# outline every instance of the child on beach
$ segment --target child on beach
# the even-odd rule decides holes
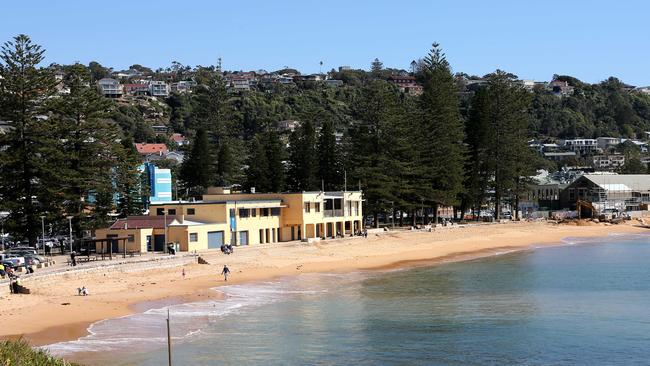
[[[224,265],[224,267],[221,274],[224,276],[224,281],[227,282],[228,276],[230,272],[229,267],[228,269],[227,265]]]

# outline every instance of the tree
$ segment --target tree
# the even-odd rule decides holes
[[[328,120],[323,123],[319,134],[318,149],[318,175],[320,179],[324,184],[325,190],[334,190],[340,188],[341,178],[343,174],[340,170],[339,162],[340,162],[334,127],[331,121]]]
[[[467,146],[467,157],[465,167],[465,178],[464,183],[465,189],[462,195],[461,212],[465,212],[468,207],[472,207],[477,218],[480,213],[480,209],[485,198],[491,175],[489,168],[489,159],[488,150],[490,149],[488,136],[490,127],[489,122],[489,96],[487,88],[480,88],[474,95],[471,100],[471,105],[468,118],[465,127],[465,142]]]
[[[148,195],[149,189],[146,181],[143,177],[144,175],[140,169],[141,161],[138,153],[131,138],[124,138],[121,143],[121,147],[119,151],[119,158],[118,163],[114,169],[114,175],[117,197],[117,212],[120,217],[125,217],[131,215],[139,215],[143,212],[145,204],[145,200]]]
[[[39,45],[33,44],[28,36],[22,34],[3,44],[0,54],[0,120],[6,121],[10,127],[6,134],[0,135],[0,170],[2,174],[0,188],[3,208],[10,212],[7,223],[7,228],[18,237],[25,237],[31,244],[35,243],[40,231],[40,216],[48,212],[52,215],[56,214],[60,200],[56,193],[56,187],[47,184],[55,174],[56,167],[47,163],[51,153],[55,153],[57,143],[50,133],[50,122],[46,117],[45,102],[54,92],[55,81],[51,72],[38,66],[44,60],[44,51]]]
[[[269,131],[266,142],[266,154],[269,173],[269,192],[281,192],[285,190],[286,181],[285,170],[286,170],[285,166],[286,152],[284,146],[280,140],[278,134],[274,131]]]
[[[111,211],[112,203],[104,198],[111,195],[113,183],[107,173],[116,162],[117,149],[116,145],[119,135],[116,125],[107,120],[113,106],[112,102],[98,94],[95,88],[89,86],[90,74],[84,65],[76,64],[67,68],[63,81],[70,93],[52,100],[49,107],[52,113],[56,136],[59,143],[61,158],[57,164],[58,173],[56,177],[60,179],[61,193],[65,198],[64,208],[66,215],[74,216],[75,231],[88,228],[95,229],[95,226],[86,226],[85,219],[90,211],[94,215],[106,214]],[[101,223],[105,221],[100,218],[97,222]]]
[[[619,170],[619,174],[648,174],[648,169],[641,161],[638,155],[631,154],[626,156],[625,162],[623,166]]]
[[[353,113],[355,119],[350,128],[348,150],[345,154],[348,156],[351,182],[359,183],[364,193],[364,210],[373,215],[375,226],[378,226],[378,214],[389,209],[409,209],[413,200],[411,187],[413,156],[412,158],[411,138],[413,134],[409,133],[408,126],[410,119],[406,112],[407,106],[395,87],[383,80],[375,80],[364,86]]]
[[[377,58],[375,58],[371,64],[371,72],[373,76],[377,77],[381,75],[381,72],[383,68],[383,63]]]
[[[212,171],[214,159],[207,135],[206,131],[200,127],[197,131],[182,164],[180,171],[180,179],[190,195],[201,195],[208,187],[212,185],[214,175]]]
[[[99,80],[108,76],[109,74],[109,69],[106,68],[102,66],[102,65],[95,61],[91,61],[88,66],[88,67],[90,71],[90,78],[91,82],[95,82]]]
[[[521,189],[521,178],[533,174],[536,166],[531,158],[531,151],[527,145],[526,137],[528,132],[529,120],[530,96],[520,84],[516,82],[516,77],[498,69],[495,73],[489,75],[488,87],[489,105],[485,110],[488,114],[489,128],[489,168],[492,173],[492,179],[495,202],[495,218],[499,220],[503,198],[512,194],[517,202]]]
[[[255,137],[251,143],[251,147],[249,157],[247,162],[246,177],[244,188],[249,190],[254,187],[257,192],[267,192],[271,191],[270,182],[270,173],[267,156],[267,141],[265,141],[264,136],[260,134]]]
[[[209,172],[213,174],[211,178],[211,185],[226,185],[241,181],[242,177],[242,160],[245,155],[242,144],[237,143],[241,136],[241,126],[235,123],[233,108],[229,103],[224,81],[218,74],[204,70],[206,74],[204,81],[205,85],[199,88],[192,99],[193,103],[190,119],[190,126],[196,129],[204,129],[208,137],[209,149],[215,153]]]
[[[318,160],[316,148],[316,139],[314,127],[311,121],[307,120],[301,124],[300,128],[296,130],[291,134],[289,144],[289,189],[296,191],[307,191],[320,189],[317,179]]]
[[[424,86],[420,101],[421,115],[418,121],[416,143],[418,154],[418,167],[416,192],[422,201],[432,205],[434,216],[434,224],[437,223],[437,209],[439,205],[454,205],[463,189],[464,156],[465,150],[463,146],[464,131],[460,116],[457,88],[453,75],[444,54],[438,44],[434,43],[430,52],[424,60],[423,78]]]

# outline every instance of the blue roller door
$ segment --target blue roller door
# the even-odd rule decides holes
[[[211,249],[215,248],[217,249],[221,247],[224,243],[224,232],[222,231],[216,231],[214,232],[208,232],[208,248],[212,248]]]

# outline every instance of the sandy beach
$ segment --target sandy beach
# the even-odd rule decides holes
[[[306,244],[294,242],[237,248],[230,257],[214,251],[199,254],[210,264],[196,264],[167,268],[96,273],[70,272],[55,279],[41,282],[34,280],[29,283],[32,295],[3,295],[0,311],[0,337],[7,338],[23,335],[36,346],[77,338],[86,334],[89,324],[104,319],[121,316],[162,305],[201,300],[219,295],[209,289],[225,284],[220,274],[223,264],[228,264],[232,272],[229,284],[246,282],[311,272],[342,272],[463,260],[492,255],[505,251],[522,250],[532,247],[558,245],[563,238],[604,236],[614,233],[645,233],[649,231],[638,222],[632,221],[625,224],[611,225],[588,223],[584,225],[563,225],[541,222],[527,222],[438,229],[434,232],[404,231],[372,234],[367,238],[350,238]],[[77,296],[76,288],[82,286],[89,288],[90,296]],[[183,267],[186,273],[185,279],[180,275]]]

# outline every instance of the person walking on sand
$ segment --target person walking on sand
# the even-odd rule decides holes
[[[186,273],[185,274],[185,270],[186,269],[182,268],[182,275],[183,279],[185,279]]]
[[[228,278],[228,276],[230,272],[229,267],[228,269],[227,265],[224,265],[222,272],[222,274],[224,277],[224,281],[227,282]]]

